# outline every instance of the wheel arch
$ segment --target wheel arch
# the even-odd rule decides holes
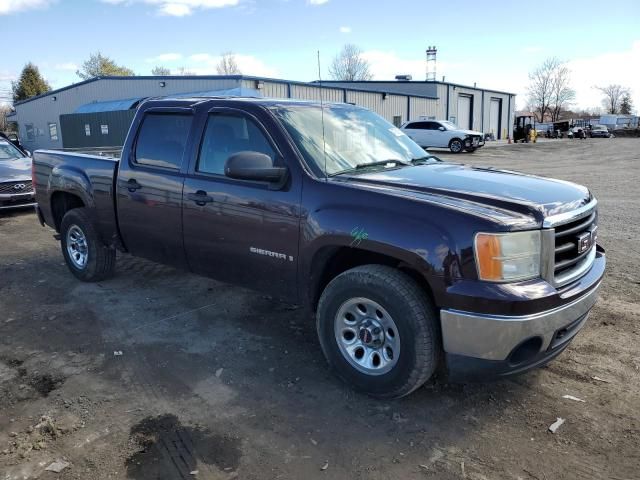
[[[64,215],[69,211],[76,208],[82,208],[86,206],[86,204],[80,196],[66,191],[56,191],[51,195],[50,204],[52,214],[55,228],[56,231],[59,232]]]
[[[327,285],[336,277],[342,273],[358,266],[374,264],[388,266],[402,271],[414,280],[418,286],[429,298],[434,306],[435,304],[434,293],[427,277],[415,264],[397,256],[368,249],[356,248],[349,246],[324,246],[316,252],[311,261],[309,275],[310,280],[305,300],[312,311],[316,311],[319,299]]]

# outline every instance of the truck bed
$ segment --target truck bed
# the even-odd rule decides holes
[[[98,232],[105,243],[116,245],[119,239],[115,209],[115,174],[119,159],[110,157],[64,152],[52,150],[38,150],[33,154],[34,174],[34,185],[36,192],[36,200],[41,210],[44,222],[59,232],[61,217],[57,214],[55,205],[60,202],[60,195],[67,202],[81,202],[84,206],[92,208],[92,212],[96,217]]]

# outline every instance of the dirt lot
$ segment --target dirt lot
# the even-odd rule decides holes
[[[0,215],[0,480],[29,478],[54,479],[229,479],[316,478],[347,479],[640,479],[640,243],[640,141],[636,139],[593,140],[486,148],[474,154],[442,157],[542,174],[590,185],[600,201],[600,241],[608,252],[608,272],[600,299],[586,327],[567,351],[547,367],[512,380],[492,384],[454,385],[436,381],[400,401],[378,401],[354,393],[327,372],[310,317],[262,295],[121,255],[116,278],[97,284],[81,284],[67,270],[51,231],[40,227],[30,211]],[[70,463],[60,474],[43,471],[55,459]],[[546,430],[559,416],[567,420],[554,435]],[[562,399],[566,393],[586,402]]]

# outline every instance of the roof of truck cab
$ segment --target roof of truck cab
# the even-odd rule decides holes
[[[189,107],[204,103],[225,101],[223,102],[239,102],[255,104],[266,106],[318,106],[325,105],[354,107],[356,105],[336,102],[322,102],[314,100],[287,99],[256,97],[232,96],[221,96],[196,95],[192,96],[173,96],[149,98],[144,105],[151,104],[155,106],[161,106],[164,104]]]

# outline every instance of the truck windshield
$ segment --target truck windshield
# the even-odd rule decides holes
[[[20,150],[15,147],[15,146],[8,142],[0,141],[0,161],[9,160],[13,160],[25,157]]]
[[[322,110],[319,105],[274,106],[273,111],[282,122],[306,160],[317,167],[323,174],[332,175],[359,170],[370,165],[371,168],[386,168],[406,165],[417,159],[425,158],[425,151],[401,131],[376,114],[368,110],[350,105],[329,104],[324,106],[324,130]]]

